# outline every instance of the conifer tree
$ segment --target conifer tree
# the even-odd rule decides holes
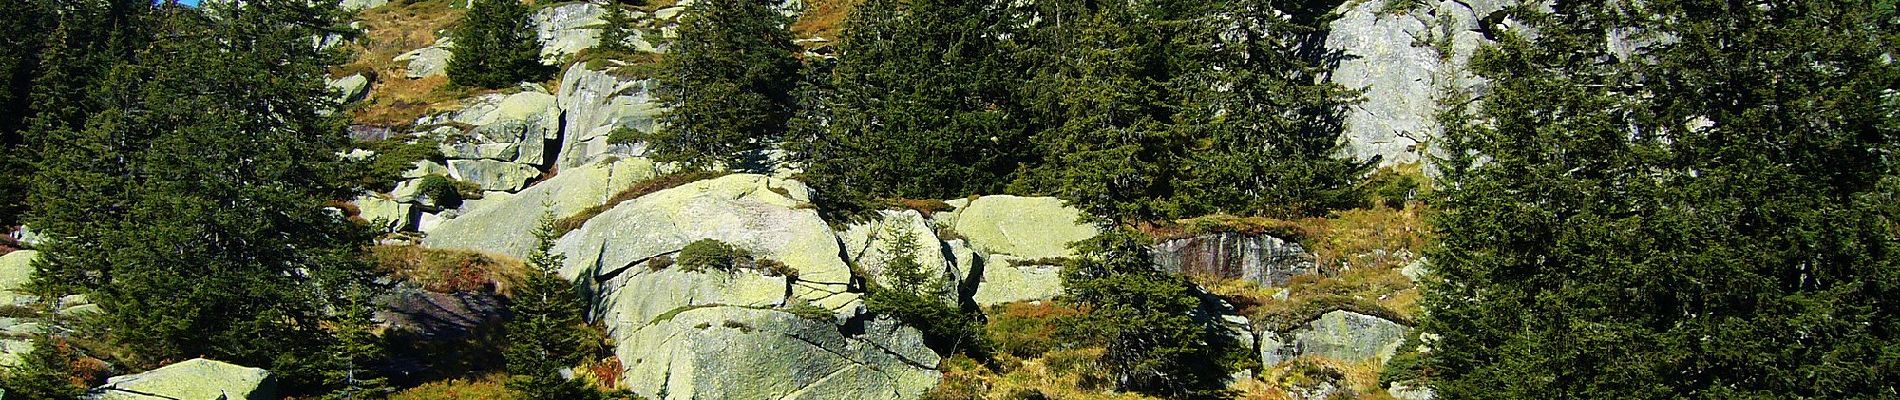
[[[1180,120],[1192,123],[1193,138],[1165,209],[1171,218],[1218,213],[1272,216],[1286,218],[1323,215],[1327,211],[1359,205],[1363,196],[1355,190],[1358,179],[1375,160],[1360,163],[1341,152],[1344,110],[1358,93],[1318,78],[1323,73],[1300,47],[1313,45],[1301,40],[1315,34],[1315,26],[1281,10],[1284,2],[1269,0],[1230,0],[1216,3],[1218,12],[1190,23],[1207,27],[1195,34],[1214,38],[1215,46],[1204,63],[1206,82],[1178,88],[1187,95]]]
[[[823,121],[826,126],[812,138],[800,138],[806,173],[825,192],[849,191],[864,197],[946,198],[1001,191],[1031,152],[1023,118],[1012,92],[1027,82],[1010,64],[1000,39],[1007,35],[1003,5],[994,1],[898,0],[870,0],[856,6],[846,22],[838,64],[830,78],[836,90],[825,100]]]
[[[633,41],[637,36],[633,18],[627,6],[616,2],[607,5],[603,19],[604,25],[601,29],[599,49],[617,52],[634,52]]]
[[[1428,256],[1441,282],[1427,286],[1425,330],[1436,336],[1427,355],[1439,396],[1464,399],[1579,398],[1889,398],[1900,388],[1900,254],[1895,247],[1894,197],[1900,193],[1900,171],[1891,156],[1900,130],[1900,105],[1893,94],[1900,70],[1889,58],[1899,42],[1893,13],[1865,0],[1756,3],[1704,0],[1562,2],[1550,12],[1524,6],[1511,12],[1537,33],[1510,30],[1473,62],[1492,87],[1482,101],[1446,115],[1447,127],[1440,243]]]
[[[47,45],[50,29],[56,22],[56,16],[46,0],[23,0],[0,3],[0,176],[11,177],[0,181],[0,229],[18,223],[24,209],[27,185],[31,181],[33,158],[32,153],[26,145],[25,130],[31,103],[31,88],[40,67],[41,50]]]
[[[167,40],[146,42],[127,62],[110,67],[101,84],[87,92],[101,95],[104,108],[72,112],[86,115],[77,129],[57,121],[62,109],[39,116],[50,125],[47,158],[35,188],[34,219],[45,222],[54,239],[40,267],[42,282],[87,294],[102,307],[103,339],[140,351],[122,362],[137,367],[152,367],[158,361],[203,356],[266,368],[292,393],[323,392],[324,352],[335,340],[328,326],[343,302],[342,288],[371,284],[371,273],[360,257],[369,233],[325,208],[324,201],[342,197],[349,189],[334,184],[345,165],[336,154],[345,147],[341,119],[319,113],[336,106],[320,77],[336,60],[335,54],[311,46],[309,39],[333,25],[334,5],[291,0],[255,0],[242,3],[207,3],[202,10],[168,7],[157,17]]]
[[[1079,342],[1102,346],[1107,350],[1099,362],[1115,376],[1118,389],[1139,392],[1167,398],[1220,398],[1226,373],[1221,352],[1228,347],[1218,343],[1218,335],[1192,317],[1201,304],[1186,278],[1162,272],[1155,268],[1147,237],[1137,232],[1117,228],[1075,246],[1080,256],[1069,261],[1063,268],[1064,301],[1088,310],[1067,323],[1070,328],[1064,335]]]
[[[531,270],[522,286],[513,291],[511,310],[514,318],[505,325],[507,345],[503,352],[511,377],[508,386],[535,399],[581,399],[599,397],[597,393],[580,382],[566,379],[559,373],[561,369],[574,366],[580,361],[583,336],[578,333],[585,329],[581,313],[585,308],[574,283],[558,276],[564,256],[553,253],[554,242],[560,237],[555,228],[556,217],[549,210],[534,232],[538,244],[526,260]]]
[[[468,10],[451,34],[454,45],[447,69],[447,74],[453,83],[467,87],[496,88],[510,87],[523,82],[538,82],[548,78],[553,70],[540,62],[541,45],[531,19],[531,9],[519,0],[473,0]]]
[[[1182,89],[1207,80],[1194,76],[1202,69],[1196,61],[1206,58],[1212,36],[1191,20],[1210,14],[1205,2],[1168,0],[1152,2],[1093,2],[1057,1],[1040,4],[1043,24],[1032,34],[1027,57],[1036,69],[1025,100],[1041,124],[1033,139],[1043,158],[1012,184],[1011,192],[1053,195],[1065,199],[1091,215],[1126,221],[1154,219],[1165,213],[1159,201],[1170,195],[1178,165],[1188,148],[1192,124],[1177,124],[1178,110],[1187,100]]]
[[[792,93],[800,67],[787,29],[791,21],[766,0],[735,0],[693,3],[681,17],[678,39],[666,51],[657,78],[660,101],[669,108],[660,116],[661,129],[645,138],[658,161],[682,162],[701,167],[720,165],[730,168],[755,169],[763,168],[760,151],[784,138],[793,109]]]

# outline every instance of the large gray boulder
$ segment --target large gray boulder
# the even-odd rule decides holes
[[[749,174],[736,174],[714,179],[695,182],[627,201],[587,221],[582,227],[561,239],[555,250],[566,257],[563,276],[598,282],[614,277],[648,260],[676,253],[688,244],[701,239],[715,239],[746,249],[761,258],[778,261],[797,272],[791,286],[791,295],[832,310],[843,310],[856,303],[859,294],[849,292],[852,273],[840,255],[844,253],[835,234],[811,205],[809,189],[802,183]]]
[[[535,165],[547,165],[545,141],[561,138],[562,110],[558,107],[555,95],[538,90],[527,90],[509,95],[491,94],[467,100],[461,109],[445,116],[451,122],[475,127],[464,134],[448,129],[432,131],[441,141],[441,151],[446,157],[465,159],[485,159]]]
[[[986,306],[1014,302],[1052,299],[1062,293],[1061,266],[1052,264],[1044,260],[1035,260],[1005,255],[991,255],[980,266],[980,277],[972,300],[977,304]]]
[[[564,218],[578,213],[585,209],[603,204],[610,198],[628,187],[657,175],[656,165],[645,158],[615,159],[563,170],[555,177],[528,188],[513,196],[506,196],[494,202],[484,200],[466,207],[467,211],[453,219],[449,219],[427,229],[424,243],[430,247],[467,249],[493,252],[525,258],[536,242],[532,232],[543,215],[550,213],[556,218]]]
[[[366,93],[370,83],[370,79],[361,74],[355,74],[332,80],[326,78],[327,85],[338,94],[336,98],[339,102],[344,103],[353,102],[360,99]]]
[[[1349,154],[1361,159],[1382,157],[1381,166],[1421,161],[1432,139],[1439,136],[1441,129],[1436,122],[1440,99],[1451,90],[1480,91],[1482,83],[1467,69],[1467,62],[1476,48],[1487,42],[1478,29],[1481,18],[1501,9],[1501,0],[1488,0],[1424,2],[1422,6],[1395,14],[1385,12],[1387,2],[1400,0],[1371,0],[1344,3],[1338,11],[1340,18],[1331,22],[1325,42],[1326,50],[1339,53],[1342,59],[1331,73],[1331,80],[1349,88],[1364,89],[1365,101],[1353,106],[1346,115],[1346,137]]]
[[[259,400],[276,399],[275,386],[269,372],[263,369],[246,367],[208,359],[198,358],[177,363],[142,373],[109,378],[106,384],[88,391],[87,398],[95,400],[229,399]]]
[[[1294,276],[1317,273],[1317,268],[1310,254],[1299,244],[1270,236],[1235,233],[1217,233],[1162,241],[1154,246],[1155,261],[1161,269],[1172,273],[1228,279],[1241,279],[1269,287],[1283,285]]]
[[[391,61],[400,62],[406,62],[406,77],[413,79],[442,75],[446,74],[447,65],[452,55],[451,49],[454,45],[449,38],[443,37],[431,46],[413,50],[397,56]]]
[[[346,11],[359,11],[382,6],[387,4],[390,0],[340,0],[338,7]]]
[[[1382,363],[1394,354],[1410,328],[1382,318],[1341,310],[1325,313],[1317,319],[1286,333],[1266,332],[1261,335],[1259,346],[1263,364],[1270,367],[1284,361],[1303,355],[1311,355],[1349,362],[1358,362],[1375,359]]]
[[[31,263],[39,257],[39,252],[30,250],[21,250],[0,255],[0,305],[21,305],[32,302],[36,297],[16,292],[29,282],[35,270]]]
[[[958,199],[945,201],[956,209],[952,212],[940,214],[944,224],[961,237],[966,238],[971,246],[987,254],[1001,254],[1030,259],[1073,256],[1074,252],[1068,246],[1073,242],[1088,239],[1098,234],[1098,229],[1080,221],[1082,214],[1078,209],[1064,205],[1060,199],[1048,197],[984,196],[974,199]]]
[[[651,399],[915,399],[936,385],[941,374],[936,370],[939,357],[922,345],[921,333],[887,319],[852,320],[843,328],[827,320],[814,320],[779,311],[729,306],[691,308],[652,322],[628,340],[620,357],[630,365],[624,381],[633,392]]]
[[[652,133],[656,126],[656,119],[662,109],[654,97],[652,80],[623,79],[604,71],[589,69],[585,63],[578,63],[567,69],[562,78],[557,103],[565,113],[565,137],[558,158],[558,165],[566,167],[584,164],[604,156],[638,154],[638,148],[631,145],[615,145],[607,142],[610,133],[622,128]]]
[[[542,43],[541,58],[544,63],[551,65],[557,64],[567,56],[598,45],[601,30],[600,26],[606,23],[603,19],[605,9],[600,5],[589,2],[575,2],[538,9],[532,17],[536,29],[536,33]]]
[[[530,165],[509,162],[488,160],[449,160],[450,176],[457,180],[476,183],[484,190],[512,192],[518,191],[526,187],[527,182],[540,174],[539,170]]]
[[[359,211],[359,217],[371,223],[373,227],[385,232],[399,231],[411,228],[415,222],[414,204],[399,202],[393,199],[378,195],[366,195],[357,197],[354,202]]]

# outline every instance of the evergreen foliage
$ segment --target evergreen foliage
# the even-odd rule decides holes
[[[1168,398],[1222,398],[1226,368],[1221,363],[1225,352],[1213,331],[1193,318],[1202,302],[1192,291],[1192,284],[1182,277],[1156,270],[1147,238],[1136,232],[1124,229],[1116,229],[1076,245],[1081,256],[1070,260],[1062,271],[1065,294],[1062,300],[1087,311],[1072,317],[1063,335],[1071,341],[1104,347],[1106,351],[1099,362],[1115,376],[1117,388]]]
[[[580,381],[564,378],[560,373],[561,369],[575,366],[581,361],[585,327],[581,313],[586,307],[574,283],[558,276],[564,257],[551,251],[558,237],[555,231],[555,217],[550,213],[544,215],[534,233],[538,244],[526,260],[531,270],[522,286],[514,290],[511,307],[513,318],[505,325],[506,347],[503,352],[511,378],[507,385],[530,399],[579,399],[600,398],[599,394]]]
[[[532,10],[519,0],[473,0],[467,12],[451,34],[454,44],[446,72],[452,82],[461,86],[485,88],[498,88],[511,87],[523,82],[536,82],[547,80],[553,70],[540,62],[541,45],[531,18]]]
[[[139,350],[122,361],[137,368],[153,367],[159,361],[204,356],[270,369],[289,392],[316,393],[343,382],[325,381],[326,353],[336,341],[327,324],[348,305],[343,288],[371,284],[371,273],[361,258],[368,232],[336,216],[323,203],[348,193],[337,181],[347,165],[336,156],[345,146],[340,119],[320,113],[336,107],[320,77],[336,60],[334,53],[311,46],[309,38],[328,33],[336,15],[333,5],[269,0],[207,4],[201,9],[166,7],[151,21],[168,39],[139,42],[121,35],[141,28],[124,28],[100,46],[105,52],[48,53],[47,91],[79,84],[92,99],[68,104],[46,95],[34,129],[46,154],[32,190],[32,222],[57,238],[44,254],[34,285],[50,293],[86,293],[103,308],[101,335],[118,346]],[[107,60],[97,81],[78,80],[67,73],[91,74],[87,60]],[[135,25],[144,17],[112,16],[121,10],[106,6],[103,18]]]
[[[822,97],[822,126],[793,140],[793,146],[813,183],[830,196],[863,199],[883,197],[944,198],[1000,192],[1031,153],[1023,114],[1012,92],[1027,82],[1014,68],[1001,39],[1007,32],[1001,1],[871,0],[857,5],[847,20],[839,49],[841,56],[834,70],[810,79],[828,79],[831,90]]]
[[[26,144],[25,130],[31,103],[31,90],[41,62],[41,51],[48,43],[51,29],[57,21],[51,2],[42,0],[0,2],[0,175],[10,179],[0,179],[0,228],[18,223],[24,208],[28,179],[33,173],[33,156]]]
[[[787,26],[791,21],[774,8],[775,1],[759,0],[696,2],[681,15],[678,38],[662,58],[657,78],[659,101],[668,108],[659,118],[661,129],[644,137],[657,161],[680,162],[703,168],[721,167],[750,170],[765,170],[760,152],[784,137],[793,109],[792,93],[800,68]]]
[[[629,53],[634,51],[633,40],[637,38],[637,33],[631,13],[627,6],[616,2],[607,5],[603,19],[604,25],[601,29],[599,49],[614,52]]]
[[[905,324],[921,329],[926,344],[941,355],[964,354],[981,359],[988,359],[989,345],[984,337],[978,313],[965,311],[946,299],[953,299],[952,285],[916,260],[917,235],[899,224],[883,234],[891,238],[889,244],[892,253],[885,259],[882,284],[865,297],[865,306],[870,312],[894,316]]]
[[[1486,98],[1471,106],[1454,101],[1446,137],[1440,243],[1428,256],[1443,283],[1427,286],[1425,330],[1437,336],[1427,359],[1439,396],[1464,399],[1547,398],[1891,398],[1900,377],[1900,257],[1894,243],[1900,172],[1891,156],[1900,127],[1894,90],[1900,71],[1890,58],[1900,38],[1893,14],[1866,0],[1755,3],[1705,0],[1561,2],[1551,13],[1522,7],[1511,12],[1538,34],[1508,31],[1473,64],[1492,84]]]

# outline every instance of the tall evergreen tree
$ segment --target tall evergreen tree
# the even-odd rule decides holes
[[[577,399],[596,398],[600,395],[579,381],[566,379],[559,373],[561,369],[574,366],[581,360],[584,321],[581,314],[586,306],[581,299],[574,283],[558,276],[564,257],[553,252],[554,243],[560,236],[555,230],[556,218],[550,213],[543,216],[534,233],[538,241],[537,247],[530,253],[527,262],[531,270],[522,286],[513,291],[511,309],[513,317],[504,327],[508,345],[503,352],[511,378],[508,386],[525,394],[532,399]]]
[[[524,82],[538,82],[548,78],[553,70],[540,62],[541,45],[531,18],[533,12],[519,0],[473,0],[463,18],[450,34],[454,45],[447,69],[447,74],[453,83],[467,87],[498,88],[509,87]]]
[[[633,40],[637,38],[637,32],[632,14],[626,5],[617,2],[607,5],[603,19],[604,25],[601,29],[599,49],[620,52],[634,52]]]
[[[1217,343],[1220,336],[1192,316],[1202,305],[1186,278],[1156,270],[1147,237],[1133,230],[1116,228],[1097,237],[1077,244],[1078,257],[1068,262],[1063,271],[1064,295],[1062,299],[1089,311],[1074,318],[1065,336],[1107,349],[1099,362],[1115,376],[1118,389],[1177,399],[1222,398],[1226,375],[1221,352],[1232,347]]]
[[[337,59],[335,54],[313,47],[308,39],[334,25],[334,5],[290,0],[255,0],[242,3],[205,3],[202,10],[168,7],[156,19],[167,40],[147,42],[130,61],[109,68],[102,83],[88,90],[109,107],[72,112],[86,115],[78,129],[61,125],[62,109],[36,116],[48,124],[47,158],[35,187],[34,224],[44,223],[54,239],[40,268],[42,284],[87,293],[102,306],[106,339],[139,352],[126,362],[146,368],[161,360],[206,356],[270,369],[291,392],[314,392],[333,383],[323,381],[324,351],[335,341],[328,327],[338,309],[345,306],[343,288],[371,284],[371,273],[361,259],[368,232],[324,208],[324,201],[342,197],[347,189],[333,184],[344,165],[337,155],[346,143],[340,118],[320,113],[336,106],[320,77]]]
[[[1315,35],[1317,21],[1303,21],[1282,10],[1291,5],[1279,0],[1231,0],[1220,2],[1212,16],[1193,22],[1212,28],[1195,33],[1212,37],[1216,44],[1200,73],[1206,80],[1190,80],[1177,89],[1187,94],[1180,120],[1191,123],[1192,143],[1166,206],[1166,214],[1177,217],[1219,213],[1296,217],[1322,215],[1327,211],[1359,205],[1363,196],[1355,190],[1358,179],[1372,162],[1361,163],[1342,153],[1343,113],[1358,93],[1318,78],[1323,72],[1303,47],[1314,45],[1305,39]]]
[[[1007,32],[1004,3],[992,1],[901,0],[871,0],[855,6],[841,38],[840,60],[832,76],[836,90],[825,100],[824,129],[811,138],[801,138],[801,155],[810,178],[827,192],[849,191],[867,197],[944,198],[1001,191],[1030,153],[1023,112],[1011,92],[1027,81],[1013,69],[1000,42]]]
[[[772,6],[778,2],[763,0],[736,0],[693,3],[681,17],[678,37],[663,58],[657,78],[659,99],[669,108],[660,116],[661,130],[645,137],[657,160],[687,163],[702,167],[719,166],[756,169],[762,166],[759,151],[784,138],[793,110],[793,90],[800,67],[788,29],[791,20]]]
[[[1037,69],[1025,96],[1038,124],[1034,140],[1044,160],[1028,170],[1012,185],[1012,192],[1050,194],[1063,198],[1092,215],[1129,221],[1153,219],[1166,214],[1160,199],[1168,198],[1193,134],[1191,121],[1181,121],[1181,107],[1191,100],[1188,96],[1212,84],[1204,75],[1214,32],[1195,20],[1212,14],[1210,2],[1163,0],[1148,2],[1106,2],[1054,1],[1038,3],[1039,27],[1029,34],[1026,58]]]
[[[33,158],[25,140],[25,125],[28,120],[32,84],[38,74],[42,51],[51,37],[47,34],[58,20],[51,2],[42,0],[22,0],[0,3],[0,175],[11,179],[0,180],[0,229],[18,223],[24,209],[27,185],[32,175]]]
[[[1522,7],[1512,13],[1537,33],[1506,32],[1496,48],[1484,50],[1473,65],[1493,86],[1477,105],[1448,114],[1440,241],[1429,257],[1442,282],[1428,286],[1425,329],[1437,336],[1428,355],[1439,395],[1451,398],[1892,398],[1900,386],[1900,249],[1896,249],[1895,197],[1900,195],[1900,166],[1891,158],[1900,129],[1900,104],[1894,93],[1900,70],[1891,60],[1898,38],[1894,13],[1866,0],[1756,2],[1662,0],[1560,2],[1548,12]]]

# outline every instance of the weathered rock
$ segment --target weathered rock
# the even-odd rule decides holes
[[[625,128],[645,132],[653,132],[661,107],[654,98],[652,80],[624,80],[602,71],[588,69],[583,62],[570,67],[563,76],[557,103],[565,112],[565,140],[557,160],[562,167],[584,164],[605,155],[636,155],[638,149],[630,145],[613,145],[606,142],[608,136],[617,129]]]
[[[1435,391],[1429,386],[1416,386],[1402,382],[1396,382],[1387,387],[1387,393],[1395,399],[1402,400],[1433,400],[1435,397]]]
[[[589,2],[577,2],[539,9],[532,17],[538,37],[542,43],[541,58],[545,64],[553,65],[558,63],[566,56],[597,45],[599,41],[600,25],[605,23],[602,18],[605,10],[600,5]]]
[[[539,170],[530,165],[490,160],[449,160],[450,176],[457,180],[472,182],[481,186],[484,190],[513,192],[523,189],[527,182],[540,174]]]
[[[1408,264],[1401,268],[1399,272],[1404,276],[1414,282],[1419,282],[1432,272],[1427,265],[1427,259],[1421,257]]]
[[[15,292],[29,282],[35,270],[31,264],[38,258],[39,252],[30,250],[21,250],[0,255],[0,305],[21,305],[33,301],[34,297]]]
[[[407,62],[407,77],[413,79],[442,75],[446,73],[447,64],[452,56],[450,49],[454,46],[449,38],[445,37],[440,39],[432,46],[414,50],[395,57],[392,61],[399,62]]]
[[[1172,273],[1228,279],[1242,279],[1266,286],[1281,286],[1294,276],[1317,273],[1317,268],[1309,253],[1299,244],[1270,236],[1233,233],[1217,233],[1163,241],[1154,246],[1155,261],[1160,268]]]
[[[842,328],[828,321],[809,320],[786,312],[727,306],[690,309],[653,322],[623,344],[622,359],[629,363],[625,382],[636,394],[655,399],[729,398],[734,399],[915,399],[935,385],[941,374],[935,370],[939,357],[923,346],[920,332],[885,319],[851,321]]]
[[[1485,0],[1464,2],[1446,0],[1396,14],[1384,13],[1385,1],[1348,2],[1339,8],[1340,18],[1331,22],[1325,45],[1326,50],[1340,53],[1342,59],[1330,75],[1332,80],[1349,88],[1363,88],[1365,101],[1352,107],[1346,115],[1346,137],[1350,154],[1361,159],[1382,157],[1381,166],[1420,161],[1429,149],[1424,148],[1441,130],[1436,121],[1440,98],[1450,90],[1477,90],[1482,83],[1465,67],[1471,53],[1486,41],[1478,29],[1478,17],[1497,10],[1496,2]],[[1476,13],[1468,4],[1478,4],[1483,13]]]
[[[463,108],[446,116],[450,122],[475,126],[464,136],[454,129],[430,131],[442,143],[440,150],[449,158],[497,160],[544,166],[547,162],[545,144],[547,140],[560,138],[562,110],[557,106],[556,97],[540,90],[528,90],[509,95],[491,94],[463,101]]]
[[[387,4],[390,0],[341,0],[338,7],[346,11],[356,11],[379,7]]]
[[[555,177],[495,202],[487,198],[465,207],[466,213],[423,230],[429,234],[424,243],[431,247],[472,249],[499,253],[524,258],[536,243],[532,233],[544,213],[552,213],[555,218],[563,218],[604,203],[612,196],[634,184],[654,177],[657,173],[655,164],[645,159],[632,158],[620,160],[604,160],[598,163],[563,170]]]
[[[139,374],[119,376],[108,379],[106,384],[88,391],[88,398],[98,400],[217,399],[230,399],[263,400],[276,398],[274,383],[269,372],[262,369],[245,367],[222,362],[198,358],[177,363]]]
[[[355,201],[360,217],[382,231],[389,232],[398,231],[410,228],[414,224],[413,204],[398,202],[392,199],[374,195],[359,196]]]
[[[1261,335],[1260,348],[1263,365],[1271,366],[1302,355],[1314,355],[1341,361],[1354,362],[1376,359],[1383,363],[1394,354],[1409,330],[1406,326],[1377,317],[1341,310],[1326,313],[1317,319],[1286,333],[1265,332]]]
[[[588,221],[581,228],[562,238],[555,251],[567,257],[562,275],[602,283],[649,259],[674,253],[700,239],[716,239],[747,250],[760,258],[778,261],[798,272],[790,294],[831,310],[844,310],[859,297],[849,291],[852,273],[840,255],[844,253],[836,236],[810,205],[809,189],[801,183],[756,175],[736,174],[664,190],[622,203]]]
[[[448,169],[440,163],[428,160],[419,160],[414,163],[415,167],[410,170],[403,173],[402,178],[420,178],[432,175],[449,175]]]
[[[985,196],[973,200],[967,199],[948,200],[949,204],[956,208],[953,212],[938,214],[957,235],[967,239],[971,246],[984,253],[1009,255],[1029,259],[1074,256],[1069,243],[1094,237],[1098,232],[1096,228],[1080,222],[1081,211],[1065,205],[1059,199],[1047,197]]]
[[[986,306],[1012,302],[1051,299],[1061,294],[1063,290],[1060,266],[1028,262],[1033,261],[1007,255],[993,255],[986,259],[980,267],[982,280],[977,284],[973,299],[979,305]]]
[[[366,93],[370,83],[370,80],[362,74],[356,74],[328,81],[328,86],[338,93],[337,100],[343,103],[353,102],[360,99]]]

